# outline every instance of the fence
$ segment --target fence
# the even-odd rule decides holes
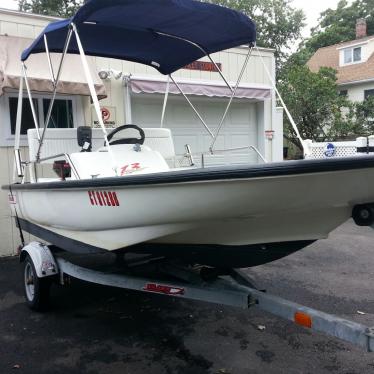
[[[305,141],[307,149],[305,150],[307,155],[306,158],[309,159],[320,159],[337,157],[338,158],[345,157],[349,157],[360,156],[369,154],[374,155],[374,135],[367,137],[360,137],[353,141],[331,142],[323,142],[319,143],[309,140]]]

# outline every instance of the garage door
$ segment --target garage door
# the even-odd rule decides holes
[[[164,123],[164,127],[172,130],[177,155],[183,155],[185,151],[185,145],[189,144],[194,154],[207,153],[211,142],[211,137],[184,99],[180,97],[172,96],[169,99]],[[257,146],[258,132],[256,105],[252,103],[237,101],[232,106],[216,144],[215,149],[223,150],[238,147],[244,147],[250,145]],[[162,95],[136,95],[132,99],[133,122],[142,127],[160,127],[163,99]],[[199,98],[192,101],[210,128],[214,131],[218,126],[228,99],[215,99]],[[258,162],[257,155],[252,151],[236,151],[213,156],[205,156],[205,162],[210,165],[235,164]],[[195,160],[199,163],[200,157]]]

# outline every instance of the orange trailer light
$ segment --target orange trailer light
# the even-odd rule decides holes
[[[301,312],[296,312],[294,316],[294,320],[296,324],[303,326],[303,327],[312,328],[312,319],[308,314]]]

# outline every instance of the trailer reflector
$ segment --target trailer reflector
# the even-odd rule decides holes
[[[308,314],[301,312],[296,312],[294,316],[294,322],[299,325],[304,327],[311,328],[312,328],[312,319]]]
[[[159,293],[167,295],[177,296],[180,295],[184,295],[185,290],[184,289],[184,288],[170,286],[152,283],[147,283],[143,289],[144,290],[148,292]]]

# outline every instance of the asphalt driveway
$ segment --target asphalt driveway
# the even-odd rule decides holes
[[[47,313],[42,314],[29,311],[23,301],[18,259],[0,259],[0,373],[94,373],[179,373],[183,374],[216,373],[338,373],[351,374],[374,373],[374,355],[337,340],[309,331],[257,310],[246,311],[202,303],[179,300],[156,295],[145,296],[141,294],[91,285],[76,281],[66,288],[56,286],[52,290],[52,309]],[[334,232],[328,240],[320,241],[307,249],[275,263],[248,270],[262,288],[291,300],[370,325],[374,325],[374,230],[355,227],[349,222]],[[260,324],[265,330],[259,330]]]

